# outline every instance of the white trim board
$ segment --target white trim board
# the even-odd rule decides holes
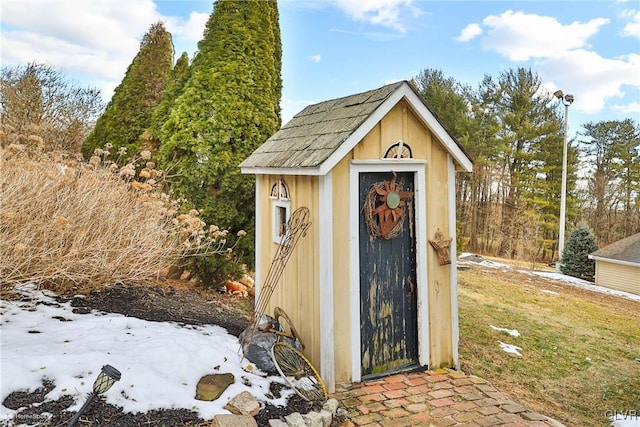
[[[333,215],[321,213],[333,213],[332,171],[326,175],[319,177],[319,197],[318,210],[321,214],[319,215],[319,283],[320,313],[320,371],[328,393],[335,393],[335,358],[334,335],[334,315],[333,266]]]

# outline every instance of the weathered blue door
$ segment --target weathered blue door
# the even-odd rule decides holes
[[[413,193],[414,189],[414,173],[367,172],[359,174],[360,218],[359,237],[360,283],[361,355],[362,377],[370,377],[407,369],[418,365],[417,294],[415,287],[416,279],[416,254]]]

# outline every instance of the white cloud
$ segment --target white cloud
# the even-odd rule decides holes
[[[167,29],[175,39],[193,43],[202,40],[205,27],[210,15],[207,13],[200,13],[194,11],[190,13],[189,18],[186,22],[181,18],[177,17],[166,17],[166,25]]]
[[[488,28],[482,42],[483,49],[493,50],[513,61],[524,61],[534,58],[543,58],[557,55],[571,49],[576,49],[588,47],[588,39],[599,31],[602,26],[609,23],[609,19],[601,18],[593,19],[585,23],[575,22],[568,25],[561,24],[556,18],[519,12],[507,11],[498,16],[492,14],[483,20],[483,25]]]
[[[374,25],[379,25],[396,30],[401,33],[405,33],[406,29],[402,18],[406,13],[412,17],[416,17],[422,14],[421,10],[412,5],[412,0],[334,0],[335,5],[356,21],[364,21]]]
[[[611,106],[611,109],[620,113],[625,114],[639,114],[640,116],[640,102],[634,101],[629,104],[625,105],[615,105]]]
[[[309,57],[309,58],[312,62],[317,63],[321,61],[321,55],[317,54]]]
[[[626,10],[622,15],[623,17],[627,17],[631,18],[631,22],[627,23],[622,31],[622,35],[625,36],[634,37],[640,39],[640,11]]]
[[[529,14],[509,10],[499,15],[490,15],[483,20],[481,27],[475,28],[473,23],[460,32],[459,41],[471,40],[482,32],[481,44],[484,49],[494,51],[514,62],[526,62],[534,67],[549,90],[557,88],[551,81],[557,81],[561,88],[576,97],[572,109],[591,114],[601,111],[610,99],[623,99],[630,88],[640,88],[640,54],[634,53],[614,58],[606,58],[591,49],[589,39],[611,21],[605,18],[595,18],[585,22],[575,22],[565,25],[561,23],[554,17]],[[635,111],[637,102],[629,101],[630,105],[617,105],[617,111],[624,112]],[[625,35],[635,36],[633,27],[630,23],[625,29]],[[639,21],[640,14],[627,12],[625,16]]]
[[[200,40],[209,14],[192,12],[187,21],[178,17],[168,17],[160,14],[153,0],[46,0],[2,0],[0,46],[0,62],[5,66],[23,65],[30,62],[44,63],[88,81],[102,92],[103,100],[108,101],[117,85],[122,79],[127,68],[139,50],[142,37],[154,22],[163,22],[174,37],[174,42],[178,55],[183,44],[193,51],[194,41]]]
[[[566,92],[572,93],[576,98],[572,108],[588,113],[594,113],[602,110],[607,99],[622,98],[625,94],[625,87],[631,87],[640,88],[640,75],[637,71],[640,67],[640,54],[631,54],[625,57],[611,59],[602,57],[598,53],[581,49],[578,49],[541,61],[537,66],[542,78],[546,76],[553,76],[560,81]],[[625,106],[619,106],[617,110],[621,111]]]
[[[457,40],[463,42],[469,41],[478,36],[482,34],[483,32],[482,28],[478,24],[472,23],[474,24],[470,24],[462,30],[460,34],[456,39]]]

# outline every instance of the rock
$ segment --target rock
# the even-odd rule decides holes
[[[279,419],[273,419],[269,420],[269,427],[289,427],[287,423]]]
[[[320,413],[313,411],[312,411],[302,416],[304,417],[303,418],[307,427],[324,427],[322,415]]]
[[[257,427],[257,423],[253,417],[246,415],[224,414],[219,414],[214,417],[213,427]]]
[[[255,282],[253,278],[247,274],[244,274],[238,281],[242,284],[246,286],[248,288],[254,288],[255,284]]]
[[[341,427],[354,427],[354,423],[352,421],[348,420],[347,420],[343,422],[338,426]]]
[[[335,415],[336,415],[340,417],[346,417],[348,415],[348,411],[346,409],[342,408],[338,408]]]
[[[230,373],[223,374],[211,374],[203,376],[199,381],[197,385],[195,398],[198,400],[207,401],[212,401],[217,399],[230,385],[234,383],[234,376]]]
[[[306,427],[306,423],[304,419],[300,413],[296,412],[285,416],[285,420],[289,426],[290,427]]]
[[[333,418],[333,414],[330,412],[324,409],[323,408],[320,412],[320,414],[322,419],[323,427],[328,427],[331,425]]]
[[[233,398],[223,407],[236,415],[245,415],[254,416],[258,414],[260,410],[260,405],[257,399],[248,391],[244,391]]]
[[[326,401],[323,406],[323,409],[331,413],[331,414],[335,414],[339,406],[339,403],[337,399],[331,398]]]

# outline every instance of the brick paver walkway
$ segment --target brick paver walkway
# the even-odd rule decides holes
[[[335,396],[343,407],[348,411],[351,422],[358,426],[374,427],[431,426],[465,426],[558,427],[564,425],[541,414],[530,411],[502,394],[486,381],[478,377],[465,375],[457,371],[440,369],[435,371],[418,372],[399,374],[376,380],[355,384],[338,384]]]

